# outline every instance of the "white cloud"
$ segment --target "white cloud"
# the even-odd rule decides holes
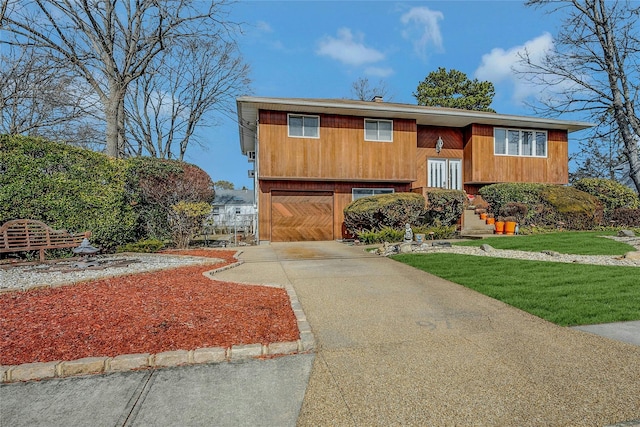
[[[264,21],[258,21],[256,24],[256,28],[257,28],[259,32],[266,33],[271,33],[274,31],[273,30],[269,23],[268,23]]]
[[[323,56],[327,56],[348,65],[358,66],[368,63],[374,63],[385,59],[385,55],[377,50],[372,48],[366,47],[363,42],[365,36],[359,33],[355,38],[349,28],[340,28],[337,33],[337,38],[327,36],[320,41],[319,46],[316,53]]]
[[[393,68],[389,67],[367,67],[364,71],[366,75],[375,76],[375,77],[384,78],[388,77],[394,73],[394,72]]]
[[[443,42],[442,35],[440,30],[439,21],[444,19],[444,14],[438,11],[434,11],[426,7],[414,7],[401,16],[401,22],[406,26],[402,33],[403,37],[413,42],[415,52],[423,59],[426,55],[428,46],[432,45],[441,52],[443,48]]]
[[[529,83],[518,74],[518,70],[523,71],[523,66],[520,61],[523,54],[527,54],[534,63],[538,63],[548,54],[554,51],[554,45],[552,36],[548,33],[545,33],[540,36],[526,42],[522,45],[513,47],[507,50],[500,48],[495,48],[489,53],[482,56],[482,62],[478,69],[475,71],[474,76],[481,80],[488,80],[495,84],[505,81],[513,85],[514,90],[513,99],[519,102],[532,95],[537,95],[540,91],[540,87]]]

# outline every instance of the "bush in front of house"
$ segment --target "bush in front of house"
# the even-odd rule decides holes
[[[95,152],[34,137],[0,135],[0,224],[10,220],[23,218],[40,220],[55,229],[66,229],[72,233],[92,232],[91,243],[109,250],[124,242],[135,241],[135,227],[137,218],[125,188],[125,163]]]
[[[380,230],[369,231],[367,230],[356,233],[357,238],[361,243],[368,244],[380,243],[389,242],[387,243],[402,242],[404,239],[405,229],[386,227],[384,227]],[[455,238],[456,232],[456,225],[450,225],[448,226],[418,226],[413,228],[414,238],[415,239],[416,234],[425,234],[425,241],[427,242],[432,238],[435,240]]]
[[[516,216],[521,225],[534,225],[542,227],[560,227],[568,229],[580,230],[591,229],[602,224],[603,216],[603,210],[602,205],[596,197],[572,187],[546,184],[514,183],[505,183],[503,184],[495,184],[484,187],[479,191],[481,195],[489,204],[493,212],[497,212],[501,215]]]
[[[636,208],[617,208],[612,211],[609,216],[609,221],[612,221],[613,226],[630,227],[640,227],[640,209]]]
[[[616,209],[624,208],[629,209],[635,209],[640,208],[640,200],[637,193],[632,189],[614,180],[599,178],[584,178],[573,183],[573,187],[590,194],[602,202],[604,211],[605,221],[612,220],[611,216]]]
[[[468,198],[465,192],[461,190],[437,189],[429,189],[426,194],[425,224],[441,224],[447,226],[455,224],[461,217],[468,202]]]
[[[541,197],[546,208],[548,207],[532,219],[543,225],[556,225],[561,223],[562,227],[573,230],[589,230],[602,224],[603,218],[603,210],[602,205],[598,199],[587,193],[572,187],[548,185],[541,192]]]
[[[422,195],[414,193],[393,193],[364,197],[350,203],[344,210],[344,222],[346,230],[351,234],[355,235],[359,232],[366,230],[370,231],[379,230],[388,227],[402,230],[407,222],[412,225],[423,224],[425,212],[425,200]]]
[[[502,183],[498,184],[494,184],[482,187],[479,192],[483,200],[489,204],[490,211],[498,215],[507,203],[511,203],[515,202],[524,204],[528,207],[528,211],[531,212],[533,207],[541,203],[540,194],[541,189],[546,186],[543,184],[519,183]]]

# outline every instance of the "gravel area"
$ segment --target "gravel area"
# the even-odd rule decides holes
[[[562,254],[551,251],[532,252],[512,250],[504,250],[492,248],[485,250],[478,247],[460,246],[433,246],[426,243],[413,249],[413,253],[449,253],[490,257],[507,258],[540,261],[585,264],[619,266],[623,266],[640,267],[640,259],[629,259],[622,256],[598,255],[582,255]],[[626,243],[640,250],[640,238],[636,237],[626,237],[604,236],[605,237]]]
[[[102,266],[106,264],[115,264],[102,269],[84,268],[74,268],[73,264],[79,262],[75,260],[63,260],[54,264],[50,263],[7,267],[6,265],[0,266],[0,291],[23,290],[36,287],[55,286],[109,277],[168,269],[192,265],[212,264],[219,263],[221,259],[186,256],[155,254],[130,254],[102,255],[96,258]],[[126,266],[118,265],[128,263]]]

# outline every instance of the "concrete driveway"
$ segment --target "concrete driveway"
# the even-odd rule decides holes
[[[640,347],[612,340],[581,331],[554,325],[465,288],[388,259],[365,253],[362,249],[334,242],[274,243],[269,246],[245,248],[245,265],[218,274],[224,280],[288,283],[293,284],[316,338],[316,356],[298,422],[299,426],[356,426],[389,425],[600,426],[640,419]]]

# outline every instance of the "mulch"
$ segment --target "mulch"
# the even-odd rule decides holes
[[[184,267],[161,271],[108,278],[63,287],[11,292],[0,294],[0,365],[15,365],[25,363],[70,360],[95,356],[113,357],[123,354],[150,353],[211,347],[228,347],[241,344],[294,341],[299,338],[296,320],[287,294],[284,289],[216,281],[203,276],[204,272],[236,262],[233,251],[217,250],[193,250],[187,251],[168,251],[164,253],[220,258],[224,260],[221,264]]]

